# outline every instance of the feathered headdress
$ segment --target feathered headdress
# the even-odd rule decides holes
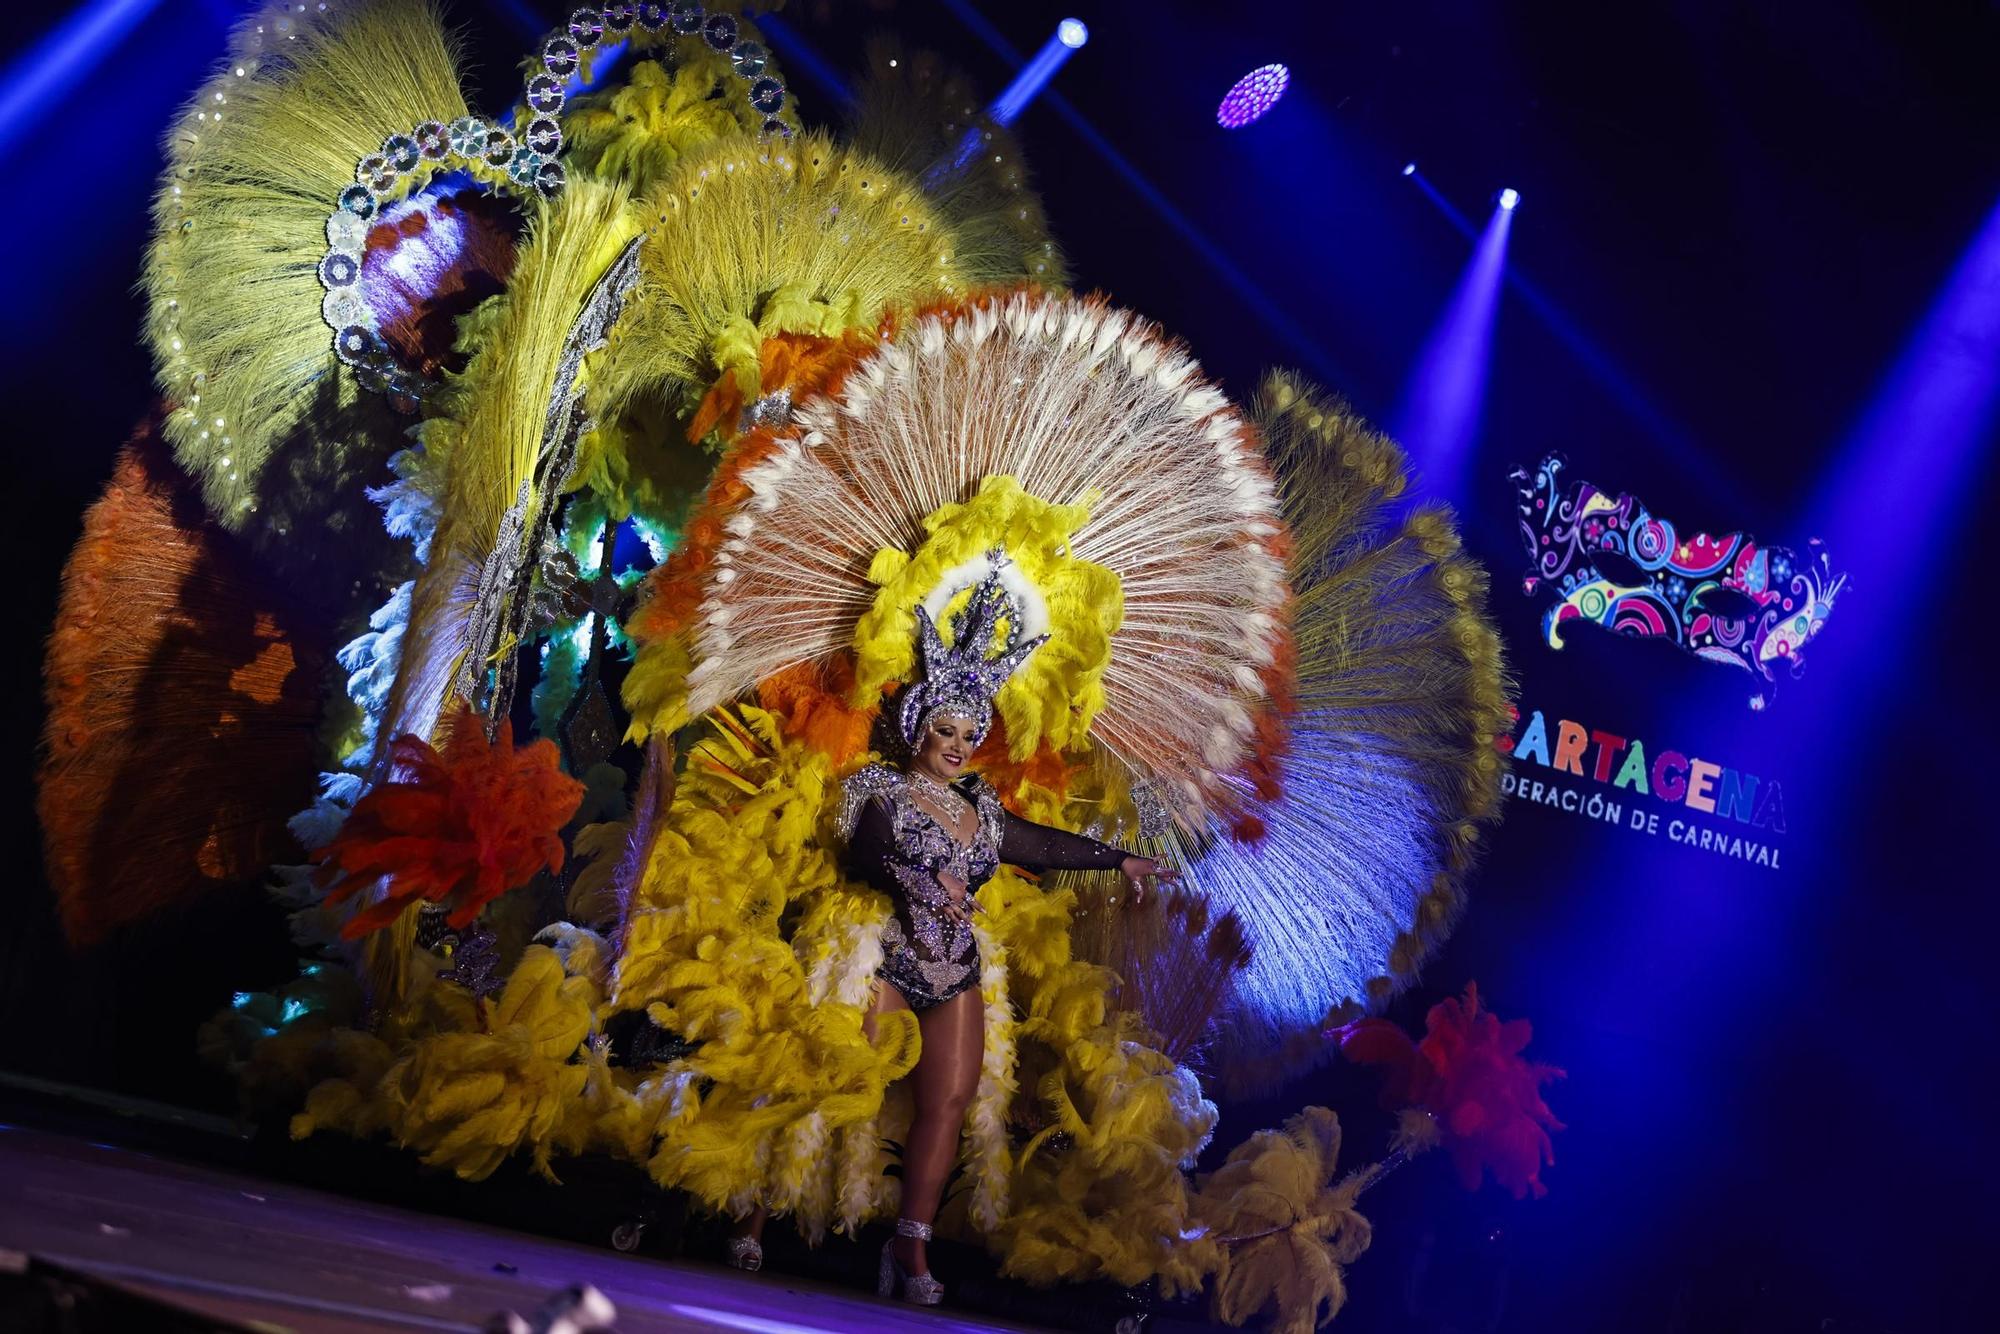
[[[976,744],[991,729],[994,696],[1007,680],[1048,637],[1045,633],[1021,643],[1022,609],[1010,592],[1002,576],[1010,561],[1004,550],[995,548],[987,557],[988,570],[955,620],[953,643],[947,646],[930,611],[920,604],[916,609],[925,677],[905,692],[898,720],[902,737],[913,749],[931,718],[942,715],[973,719]],[[986,656],[997,631],[1005,634],[1005,644],[997,656]]]

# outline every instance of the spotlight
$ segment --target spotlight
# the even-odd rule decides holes
[[[1417,164],[1413,161],[1405,164],[1401,170],[1401,175],[1405,177],[1413,176],[1416,172],[1417,168]]]
[[[1506,210],[1512,210],[1518,205],[1520,198],[1518,191],[1512,188],[1506,188],[1499,192],[1497,203],[1500,208]]]
[[[1438,499],[1464,500],[1469,476],[1468,468],[1479,433],[1482,406],[1491,370],[1496,315],[1505,274],[1505,255],[1512,214],[1503,208],[1492,212],[1452,297],[1407,380],[1393,421],[1394,435],[1420,465]],[[1415,182],[1429,194],[1429,181]]]
[[[988,108],[989,114],[997,124],[1008,125],[1049,82],[1065,61],[1088,41],[1088,29],[1080,19],[1062,19],[1056,30],[1036,53],[1023,64],[1015,77]],[[968,132],[950,169],[963,167],[972,153],[981,151],[982,135],[976,124]]]
[[[1285,92],[1289,82],[1289,70],[1285,65],[1273,63],[1252,71],[1239,80],[1222,99],[1217,112],[1217,123],[1225,128],[1239,128],[1256,120],[1268,112]]]

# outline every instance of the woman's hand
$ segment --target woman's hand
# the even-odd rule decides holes
[[[947,915],[961,922],[970,922],[970,909],[977,903],[969,899],[966,882],[958,877],[940,873],[935,877],[946,896],[944,907]]]
[[[1149,881],[1165,884],[1171,884],[1179,879],[1179,870],[1150,858],[1131,855],[1124,858],[1118,868],[1131,890],[1132,901],[1135,905],[1144,903]]]

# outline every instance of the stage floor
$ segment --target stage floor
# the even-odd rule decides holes
[[[343,1198],[305,1188],[15,1126],[0,1127],[0,1250],[22,1252],[215,1317],[301,1334],[375,1329],[478,1330],[493,1313],[511,1309],[530,1319],[553,1292],[579,1282],[594,1285],[617,1305],[619,1334],[659,1331],[728,1331],[767,1334],[864,1331],[1015,1331],[1031,1328],[915,1309],[781,1275],[750,1277],[718,1265],[641,1258]]]

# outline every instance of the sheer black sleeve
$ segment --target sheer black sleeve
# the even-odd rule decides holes
[[[895,849],[894,831],[890,815],[882,799],[870,799],[864,803],[846,848],[845,858],[848,874],[885,893],[897,893],[897,884],[889,868]]]
[[[1119,848],[1069,832],[1035,823],[1007,813],[1004,818],[999,854],[1002,861],[1034,871],[1057,870],[1114,869],[1130,854]]]

